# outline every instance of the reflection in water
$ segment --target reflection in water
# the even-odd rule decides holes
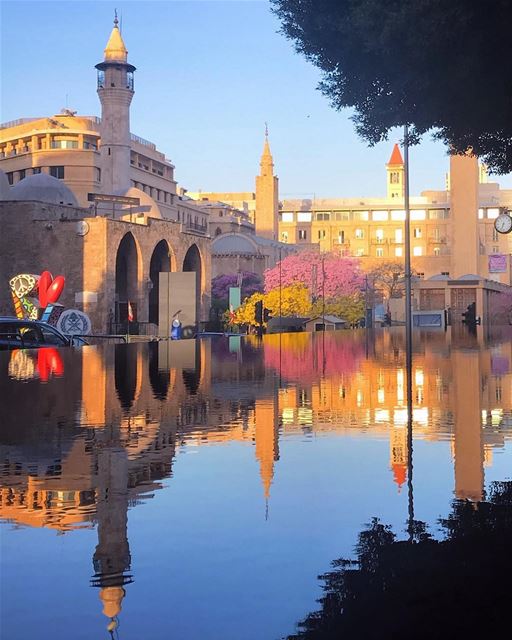
[[[142,506],[160,491],[172,491],[177,453],[200,451],[199,447],[233,444],[252,450],[253,462],[240,469],[240,487],[232,487],[234,494],[255,475],[259,479],[258,516],[262,520],[274,495],[279,494],[279,504],[294,499],[292,488],[283,496],[279,468],[296,454],[286,443],[343,440],[348,448],[356,441],[389,441],[389,459],[384,462],[395,496],[412,495],[411,461],[412,441],[408,430],[407,371],[402,331],[379,331],[370,344],[364,332],[336,332],[319,335],[267,335],[261,344],[256,339],[181,341],[56,351],[59,358],[50,357],[43,376],[36,352],[0,353],[0,397],[10,399],[0,404],[1,503],[0,519],[19,525],[50,528],[60,532],[97,528],[97,546],[90,549],[95,571],[90,584],[98,589],[110,631],[129,608],[134,606],[124,588],[137,578],[129,542],[128,509]],[[504,450],[512,432],[512,347],[510,341],[483,344],[481,337],[447,333],[415,334],[410,394],[416,460],[419,444],[445,443],[452,450],[454,496],[471,502],[455,504],[457,517],[494,513],[508,488],[493,489],[485,503],[485,468],[492,466],[494,453]],[[420,548],[442,557],[455,539],[451,528],[446,543],[434,543],[415,520],[409,501],[410,537],[416,544],[406,547],[397,542],[390,529],[376,522],[361,535],[357,571],[334,571],[322,613],[307,618],[298,637],[314,637],[323,615],[329,622],[340,596],[336,589],[350,587],[359,599],[375,567],[365,564],[382,553],[412,554],[419,564]],[[317,466],[322,470],[322,461],[313,461],[313,447],[293,472],[299,477]],[[347,468],[349,485],[365,487],[357,465]],[[188,456],[180,458],[177,474],[187,474]],[[237,516],[232,514],[233,521],[224,523],[228,540]],[[232,498],[222,485],[227,504]]]
[[[138,374],[137,369],[138,357],[138,349],[134,347],[128,349],[122,344],[116,344],[115,349],[114,367],[115,369],[115,387],[122,408],[128,410],[132,407],[136,395]]]
[[[507,635],[503,614],[507,607],[512,561],[508,546],[512,535],[512,482],[491,484],[488,499],[477,504],[462,500],[454,500],[451,514],[440,522],[444,535],[441,540],[432,539],[426,523],[415,521],[412,532],[412,542],[398,541],[391,528],[374,519],[359,535],[356,547],[357,560],[340,559],[333,562],[333,570],[319,577],[324,583],[321,610],[310,615],[298,625],[299,633],[288,636],[288,640],[318,640],[364,638],[369,640],[385,638],[402,639],[413,637],[422,639],[445,638],[502,637]]]

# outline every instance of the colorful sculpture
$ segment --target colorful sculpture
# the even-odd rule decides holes
[[[38,319],[38,309],[45,310],[48,305],[56,303],[62,293],[65,283],[65,276],[59,275],[54,279],[51,273],[45,270],[40,276],[29,274],[19,274],[15,276],[9,281],[16,317],[20,319]]]

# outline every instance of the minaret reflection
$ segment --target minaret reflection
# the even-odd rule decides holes
[[[270,495],[270,489],[273,481],[274,473],[274,463],[279,460],[279,447],[278,438],[279,434],[277,418],[278,414],[278,410],[277,395],[273,393],[273,397],[262,400],[256,400],[254,411],[255,441],[256,457],[260,466],[260,475],[263,486],[265,499],[267,506]]]
[[[124,585],[134,582],[132,576],[129,572],[131,559],[127,531],[128,491],[128,457],[126,449],[119,446],[99,450],[97,457],[97,484],[96,493],[97,499],[96,508],[98,540],[93,559],[95,574],[91,581],[92,586],[100,587],[100,598],[103,603],[103,614],[110,618],[109,631],[117,626],[117,617],[121,611],[122,601],[125,595]]]

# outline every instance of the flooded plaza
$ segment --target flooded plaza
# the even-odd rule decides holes
[[[471,629],[494,629],[505,597],[504,580],[510,569],[505,546],[512,529],[512,344],[509,331],[493,337],[454,327],[445,332],[415,332],[413,339],[412,390],[412,430],[408,420],[405,336],[402,329],[270,335],[263,338],[235,337],[0,353],[0,495],[2,636],[10,640],[30,638],[69,638],[275,640],[282,638],[333,638],[455,637]],[[445,609],[453,613],[449,626],[440,625]]]

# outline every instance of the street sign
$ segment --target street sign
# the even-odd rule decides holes
[[[92,193],[88,193],[88,201],[94,202],[96,203],[100,202],[104,202],[118,204],[124,204],[129,205],[136,206],[140,205],[140,199],[136,198],[123,196],[111,195]]]

